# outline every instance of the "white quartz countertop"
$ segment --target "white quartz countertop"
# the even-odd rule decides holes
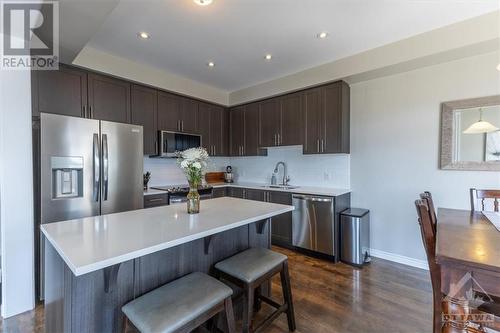
[[[233,198],[225,197],[201,201],[200,213],[195,215],[187,215],[185,203],[106,215],[97,216],[41,225],[42,232],[71,270],[77,276],[98,270],[165,249],[265,219],[294,210],[292,206]]]
[[[262,183],[233,182],[235,183],[214,183],[210,184],[215,188],[224,187],[235,187],[256,189],[260,190],[285,192],[303,194],[330,196],[334,197],[342,195],[351,192],[351,189],[333,188],[323,187],[301,186],[296,187],[298,188],[288,189],[274,188],[266,187],[266,184]]]
[[[167,191],[154,189],[149,188],[148,190],[144,190],[144,194],[145,196],[149,195],[162,194],[168,194],[168,192]]]

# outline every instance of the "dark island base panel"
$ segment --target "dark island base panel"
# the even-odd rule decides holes
[[[209,273],[215,263],[251,247],[259,247],[270,248],[270,223],[266,220],[247,225],[154,253],[107,268],[79,276],[74,275],[50,243],[46,240],[45,261],[46,266],[45,291],[45,320],[46,332],[121,332],[123,322],[122,306],[131,300],[155,288],[194,271]],[[270,284],[263,286],[263,293],[269,295]],[[239,317],[239,310],[235,313]]]

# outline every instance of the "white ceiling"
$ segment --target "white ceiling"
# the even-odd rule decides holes
[[[499,0],[213,0],[212,4],[204,7],[194,4],[192,0],[121,0],[88,44],[93,48],[165,70],[230,92],[293,73],[434,29],[499,9]],[[146,31],[152,36],[148,41],[137,38],[138,31]],[[315,37],[321,31],[329,31],[329,38],[322,40]],[[273,59],[269,62],[264,60],[265,53],[272,53]],[[213,69],[205,65],[209,61],[214,61],[216,65]]]

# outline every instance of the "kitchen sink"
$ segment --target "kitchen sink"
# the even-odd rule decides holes
[[[299,186],[283,185],[263,185],[262,187],[266,188],[270,188],[283,189],[287,190],[299,188]]]

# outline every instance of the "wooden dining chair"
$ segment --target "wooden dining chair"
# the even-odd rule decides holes
[[[500,190],[492,189],[480,189],[470,188],[471,211],[485,211],[485,204],[486,200],[492,199],[494,207],[493,207],[495,212],[499,212],[499,208]]]
[[[415,204],[418,216],[418,220],[420,227],[422,239],[428,262],[431,280],[433,295],[433,333],[440,333],[442,329],[442,324],[441,315],[442,311],[441,274],[440,266],[437,264],[435,255],[436,251],[436,235],[435,228],[432,221],[431,215],[432,215],[428,205],[428,200],[425,199],[415,200]]]
[[[433,200],[431,192],[427,191],[424,192],[420,194],[420,198],[426,202],[428,207],[432,224],[434,233],[436,233],[436,231],[437,217]]]

